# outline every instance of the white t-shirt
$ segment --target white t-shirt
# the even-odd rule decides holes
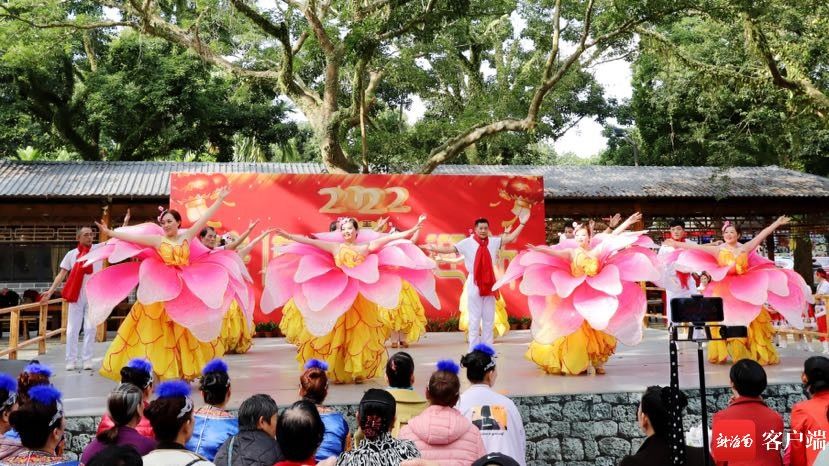
[[[815,294],[824,295],[829,295],[829,280],[824,280],[818,284],[817,289]]]
[[[76,247],[65,254],[60,264],[60,268],[70,273],[78,259],[79,251]],[[101,260],[93,264],[93,272],[97,272],[101,270],[103,265]],[[85,274],[82,286],[84,288],[88,280],[93,274]],[[103,245],[103,243],[92,244],[91,249],[93,250]]]
[[[475,257],[479,246],[475,239],[470,236],[460,241],[453,246],[464,259],[464,264],[467,270],[467,286],[472,285],[477,292],[477,287],[474,283],[474,267]],[[496,264],[498,252],[501,246],[502,240],[501,236],[489,236],[488,249],[492,259],[493,265]]]
[[[526,437],[522,419],[514,403],[509,398],[494,391],[488,385],[480,384],[475,384],[461,394],[457,407],[459,411],[475,425],[479,428],[485,446],[488,453],[500,452],[513,458],[522,466],[526,465]]]

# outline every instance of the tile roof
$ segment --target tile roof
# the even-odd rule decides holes
[[[708,167],[559,166],[520,166],[442,165],[434,174],[453,175],[532,175],[544,177],[545,197],[562,199],[659,197],[666,198],[786,197],[799,198],[829,198],[829,178],[822,177],[773,166],[761,167],[737,167],[726,169]],[[169,196],[169,174],[173,172],[244,172],[313,174],[326,172],[321,164],[311,163],[217,163],[195,162],[24,162],[0,160],[0,198],[66,198],[91,197],[148,198]]]

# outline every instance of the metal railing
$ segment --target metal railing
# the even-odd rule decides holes
[[[18,351],[23,348],[38,343],[38,355],[46,354],[46,340],[57,335],[61,335],[61,342],[65,344],[65,334],[68,306],[64,299],[58,298],[47,301],[41,301],[0,309],[0,317],[9,314],[9,343],[8,348],[0,351],[0,358],[8,356],[8,359],[16,360]],[[24,341],[20,341],[21,312],[29,311],[37,308],[38,336],[33,338],[29,338],[28,331]],[[49,306],[53,304],[61,304],[61,313],[60,328],[47,332]],[[23,319],[27,319],[24,314]]]

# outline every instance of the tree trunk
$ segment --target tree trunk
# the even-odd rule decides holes
[[[794,270],[800,274],[809,286],[814,286],[814,273],[812,264],[813,260],[812,255],[812,242],[807,231],[801,231],[792,235],[791,241],[793,242],[793,250]]]
[[[343,149],[339,137],[339,124],[329,124],[320,129],[315,125],[312,124],[312,128],[319,139],[319,145],[323,163],[328,173],[337,173],[341,174],[350,173],[359,173],[359,167],[348,159],[347,155]]]

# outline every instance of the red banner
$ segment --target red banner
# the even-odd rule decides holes
[[[340,217],[353,216],[365,227],[372,227],[381,217],[389,217],[392,225],[401,230],[411,227],[423,212],[429,217],[416,242],[449,245],[469,236],[475,219],[486,217],[495,235],[518,226],[519,220],[530,216],[518,240],[502,248],[496,267],[502,272],[510,260],[527,244],[544,244],[544,219],[543,184],[540,177],[433,175],[314,175],[237,173],[229,174],[173,173],[171,177],[171,207],[182,213],[184,226],[196,221],[214,200],[219,189],[228,185],[232,191],[211,223],[219,235],[229,232],[237,236],[246,229],[252,220],[260,220],[251,238],[271,227],[279,227],[296,234],[309,234],[328,230],[329,224]],[[467,273],[462,262],[449,256],[440,262],[437,284],[443,310],[437,311],[424,301],[428,318],[443,319],[458,315],[458,302]],[[257,299],[261,292],[264,267],[285,240],[272,235],[259,244],[245,260],[257,287]],[[526,299],[520,296],[514,285],[503,290],[510,316],[527,317]],[[263,315],[257,310],[256,321],[279,320],[280,314]]]

